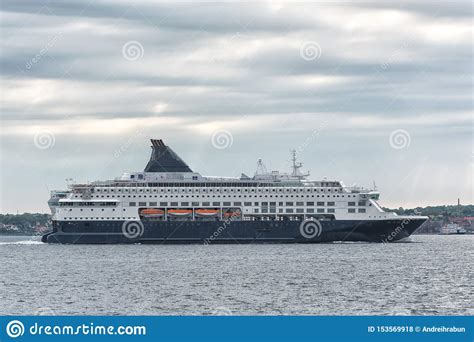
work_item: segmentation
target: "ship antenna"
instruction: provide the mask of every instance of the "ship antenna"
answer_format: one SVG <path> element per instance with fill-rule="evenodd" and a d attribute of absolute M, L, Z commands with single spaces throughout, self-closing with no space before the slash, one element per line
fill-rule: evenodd
<path fill-rule="evenodd" d="M 258 175 L 262 175 L 267 173 L 267 171 L 262 159 L 263 158 L 259 158 L 257 162 L 257 167 L 256 174 Z"/>
<path fill-rule="evenodd" d="M 293 149 L 292 151 L 291 149 L 292 159 L 292 176 L 300 178 L 303 178 L 309 176 L 309 172 L 302 174 L 299 170 L 302 166 L 303 165 L 301 162 L 297 162 L 297 153 L 295 149 Z"/>

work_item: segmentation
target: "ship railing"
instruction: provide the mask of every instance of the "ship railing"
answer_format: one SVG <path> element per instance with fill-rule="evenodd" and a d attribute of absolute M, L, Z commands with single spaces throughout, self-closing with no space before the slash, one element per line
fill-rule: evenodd
<path fill-rule="evenodd" d="M 349 192 L 352 193 L 378 193 L 378 191 L 374 189 L 370 189 L 362 187 L 354 186 L 350 187 L 345 187 L 344 189 Z"/>

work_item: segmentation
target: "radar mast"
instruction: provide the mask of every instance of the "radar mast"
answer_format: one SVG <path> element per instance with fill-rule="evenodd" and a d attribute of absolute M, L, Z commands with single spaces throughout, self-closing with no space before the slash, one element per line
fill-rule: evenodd
<path fill-rule="evenodd" d="M 305 173 L 302 173 L 299 169 L 304 165 L 300 162 L 297 162 L 297 152 L 294 148 L 292 151 L 291 149 L 292 159 L 291 157 L 292 163 L 292 176 L 300 179 L 304 179 L 305 177 L 309 176 L 310 173 L 309 172 Z"/>

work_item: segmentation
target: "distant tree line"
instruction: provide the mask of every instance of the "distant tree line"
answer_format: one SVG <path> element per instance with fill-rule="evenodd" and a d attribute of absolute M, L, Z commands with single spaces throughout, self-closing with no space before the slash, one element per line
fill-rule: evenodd
<path fill-rule="evenodd" d="M 420 207 L 409 209 L 405 209 L 401 207 L 398 209 L 394 209 L 384 208 L 384 210 L 394 212 L 400 215 L 417 215 L 428 216 L 430 219 L 421 227 L 415 232 L 418 234 L 426 234 L 439 233 L 443 225 L 455 218 L 474 217 L 474 205 L 451 205 L 449 206 L 429 206 L 424 208 Z M 472 220 L 464 222 L 464 228 L 471 232 L 474 228 Z"/>
<path fill-rule="evenodd" d="M 452 205 L 448 206 L 437 206 L 419 207 L 411 209 L 405 209 L 401 207 L 397 209 L 384 208 L 384 210 L 397 213 L 399 215 L 418 215 L 429 216 L 433 219 L 448 219 L 452 217 L 474 217 L 474 205 Z"/>

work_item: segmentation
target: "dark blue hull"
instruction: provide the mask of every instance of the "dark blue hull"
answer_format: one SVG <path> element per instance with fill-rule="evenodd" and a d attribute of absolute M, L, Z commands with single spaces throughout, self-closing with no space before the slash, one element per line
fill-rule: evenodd
<path fill-rule="evenodd" d="M 68 222 L 60 221 L 53 222 L 53 231 L 43 236 L 42 241 L 50 243 L 83 244 L 155 243 L 162 244 L 178 244 L 195 243 L 199 244 L 230 243 L 314 243 L 340 241 L 392 242 L 409 236 L 425 222 L 426 218 L 409 218 L 411 219 L 381 220 L 342 220 L 300 221 L 200 221 L 155 221 L 151 220 L 133 221 L 72 221 Z"/>

